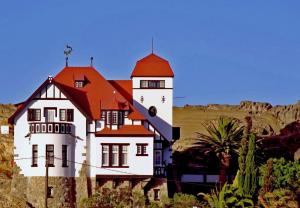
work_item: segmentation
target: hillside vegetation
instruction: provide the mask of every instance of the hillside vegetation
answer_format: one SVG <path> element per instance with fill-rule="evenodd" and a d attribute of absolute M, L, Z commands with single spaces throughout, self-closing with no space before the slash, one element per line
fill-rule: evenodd
<path fill-rule="evenodd" d="M 245 116 L 252 116 L 253 127 L 252 129 L 259 135 L 271 135 L 278 134 L 280 130 L 293 121 L 300 120 L 300 102 L 292 105 L 273 106 L 268 103 L 246 101 L 242 101 L 239 105 L 226 105 L 212 104 L 205 106 L 198 105 L 194 106 L 187 105 L 183 107 L 174 107 L 174 119 L 173 117 L 174 126 L 181 127 L 181 138 L 174 144 L 173 149 L 177 151 L 182 151 L 188 148 L 191 144 L 196 135 L 195 132 L 206 133 L 203 124 L 216 119 L 221 116 L 233 117 L 239 119 L 245 126 Z"/>

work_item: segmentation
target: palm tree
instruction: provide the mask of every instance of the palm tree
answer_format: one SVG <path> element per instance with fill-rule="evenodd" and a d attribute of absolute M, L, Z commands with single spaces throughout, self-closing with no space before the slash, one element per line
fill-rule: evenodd
<path fill-rule="evenodd" d="M 239 125 L 239 121 L 237 119 L 226 117 L 220 117 L 217 121 L 208 123 L 204 126 L 209 135 L 196 132 L 197 136 L 196 141 L 193 146 L 200 149 L 206 155 L 210 153 L 214 154 L 218 157 L 220 165 L 220 176 L 219 180 L 222 186 L 226 181 L 226 176 L 230 165 L 231 159 L 233 155 L 238 154 L 238 150 L 240 146 L 240 142 L 243 136 L 244 127 Z"/>

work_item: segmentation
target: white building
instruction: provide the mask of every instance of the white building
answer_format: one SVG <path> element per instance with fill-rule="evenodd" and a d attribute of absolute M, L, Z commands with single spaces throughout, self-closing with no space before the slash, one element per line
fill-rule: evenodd
<path fill-rule="evenodd" d="M 93 187 L 103 185 L 103 180 L 116 180 L 120 179 L 130 181 L 136 179 L 152 181 L 166 179 L 167 175 L 166 167 L 172 163 L 171 155 L 172 151 L 171 147 L 172 133 L 173 81 L 174 74 L 168 62 L 154 54 L 151 54 L 137 62 L 129 80 L 106 80 L 94 67 L 66 67 L 54 77 L 48 77 L 42 85 L 24 102 L 19 105 L 16 111 L 9 120 L 14 126 L 14 153 L 16 163 L 25 177 L 38 177 L 45 176 L 45 167 L 46 155 L 48 155 L 49 177 L 79 177 L 83 164 L 87 164 L 86 176 L 92 179 Z M 151 197 L 158 199 L 161 191 L 156 187 Z M 149 190 L 144 190 L 147 194 L 153 187 L 146 184 Z M 17 160 L 21 158 L 33 158 L 31 159 Z"/>

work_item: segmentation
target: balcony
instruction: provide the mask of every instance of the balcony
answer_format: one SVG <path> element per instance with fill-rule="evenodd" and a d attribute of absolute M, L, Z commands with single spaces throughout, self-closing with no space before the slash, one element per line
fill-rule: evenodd
<path fill-rule="evenodd" d="M 72 132 L 72 127 L 73 125 L 69 123 L 47 122 L 36 122 L 34 123 L 29 123 L 29 130 L 31 134 L 43 134 L 47 133 L 56 134 L 71 134 Z"/>
<path fill-rule="evenodd" d="M 165 177 L 166 175 L 166 171 L 165 167 L 154 167 L 154 176 L 157 177 Z"/>

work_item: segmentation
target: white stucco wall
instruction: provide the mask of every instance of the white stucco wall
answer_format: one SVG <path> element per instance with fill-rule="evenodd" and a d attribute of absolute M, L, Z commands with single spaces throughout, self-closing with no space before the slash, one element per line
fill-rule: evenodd
<path fill-rule="evenodd" d="M 133 93 L 134 105 L 164 136 L 166 139 L 171 140 L 172 138 L 173 114 L 173 78 L 155 77 L 132 77 L 133 85 Z M 140 89 L 140 80 L 165 80 L 165 85 L 166 89 Z M 149 116 L 148 110 L 151 106 L 155 106 L 157 109 L 157 115 L 154 117 Z M 163 103 L 162 99 L 163 95 L 165 97 L 165 101 Z M 140 100 L 143 95 L 143 102 Z"/>
<path fill-rule="evenodd" d="M 37 167 L 31 167 L 32 159 L 17 160 L 20 158 L 32 158 L 32 144 L 38 144 L 38 156 L 45 156 L 45 144 L 54 144 L 54 152 L 55 156 L 61 158 L 61 145 L 64 144 L 69 145 L 68 148 L 69 159 L 75 160 L 77 162 L 82 163 L 86 158 L 81 154 L 85 152 L 84 146 L 86 145 L 86 117 L 68 100 L 32 100 L 24 110 L 15 118 L 14 133 L 14 144 L 15 148 L 14 152 L 17 165 L 21 168 L 21 173 L 25 176 L 41 176 L 45 175 L 45 158 L 38 158 L 39 163 Z M 59 109 L 74 109 L 74 122 L 64 122 L 73 124 L 73 128 L 72 130 L 74 135 L 79 137 L 81 139 L 75 139 L 71 136 L 67 134 L 52 134 L 42 133 L 32 134 L 30 139 L 25 137 L 29 132 L 29 123 L 27 120 L 27 108 L 41 108 L 41 121 L 36 122 L 44 122 L 45 120 L 43 110 L 44 112 L 44 107 L 57 107 L 57 115 L 54 122 L 59 122 Z M 49 168 L 49 176 L 78 176 L 78 172 L 81 168 L 81 164 L 69 165 L 69 168 L 65 168 L 61 167 L 61 161 L 55 161 L 55 168 Z M 70 158 L 72 154 L 71 147 L 73 145 L 76 154 L 73 154 L 73 158 Z"/>
<path fill-rule="evenodd" d="M 95 137 L 91 135 L 89 148 L 90 158 L 90 163 L 93 167 L 90 167 L 90 177 L 94 177 L 97 175 L 153 175 L 153 137 L 99 137 Z M 102 168 L 102 150 L 101 143 L 129 143 L 128 150 L 128 168 Z M 147 152 L 148 156 L 136 156 L 137 150 L 136 143 L 148 143 Z"/>

